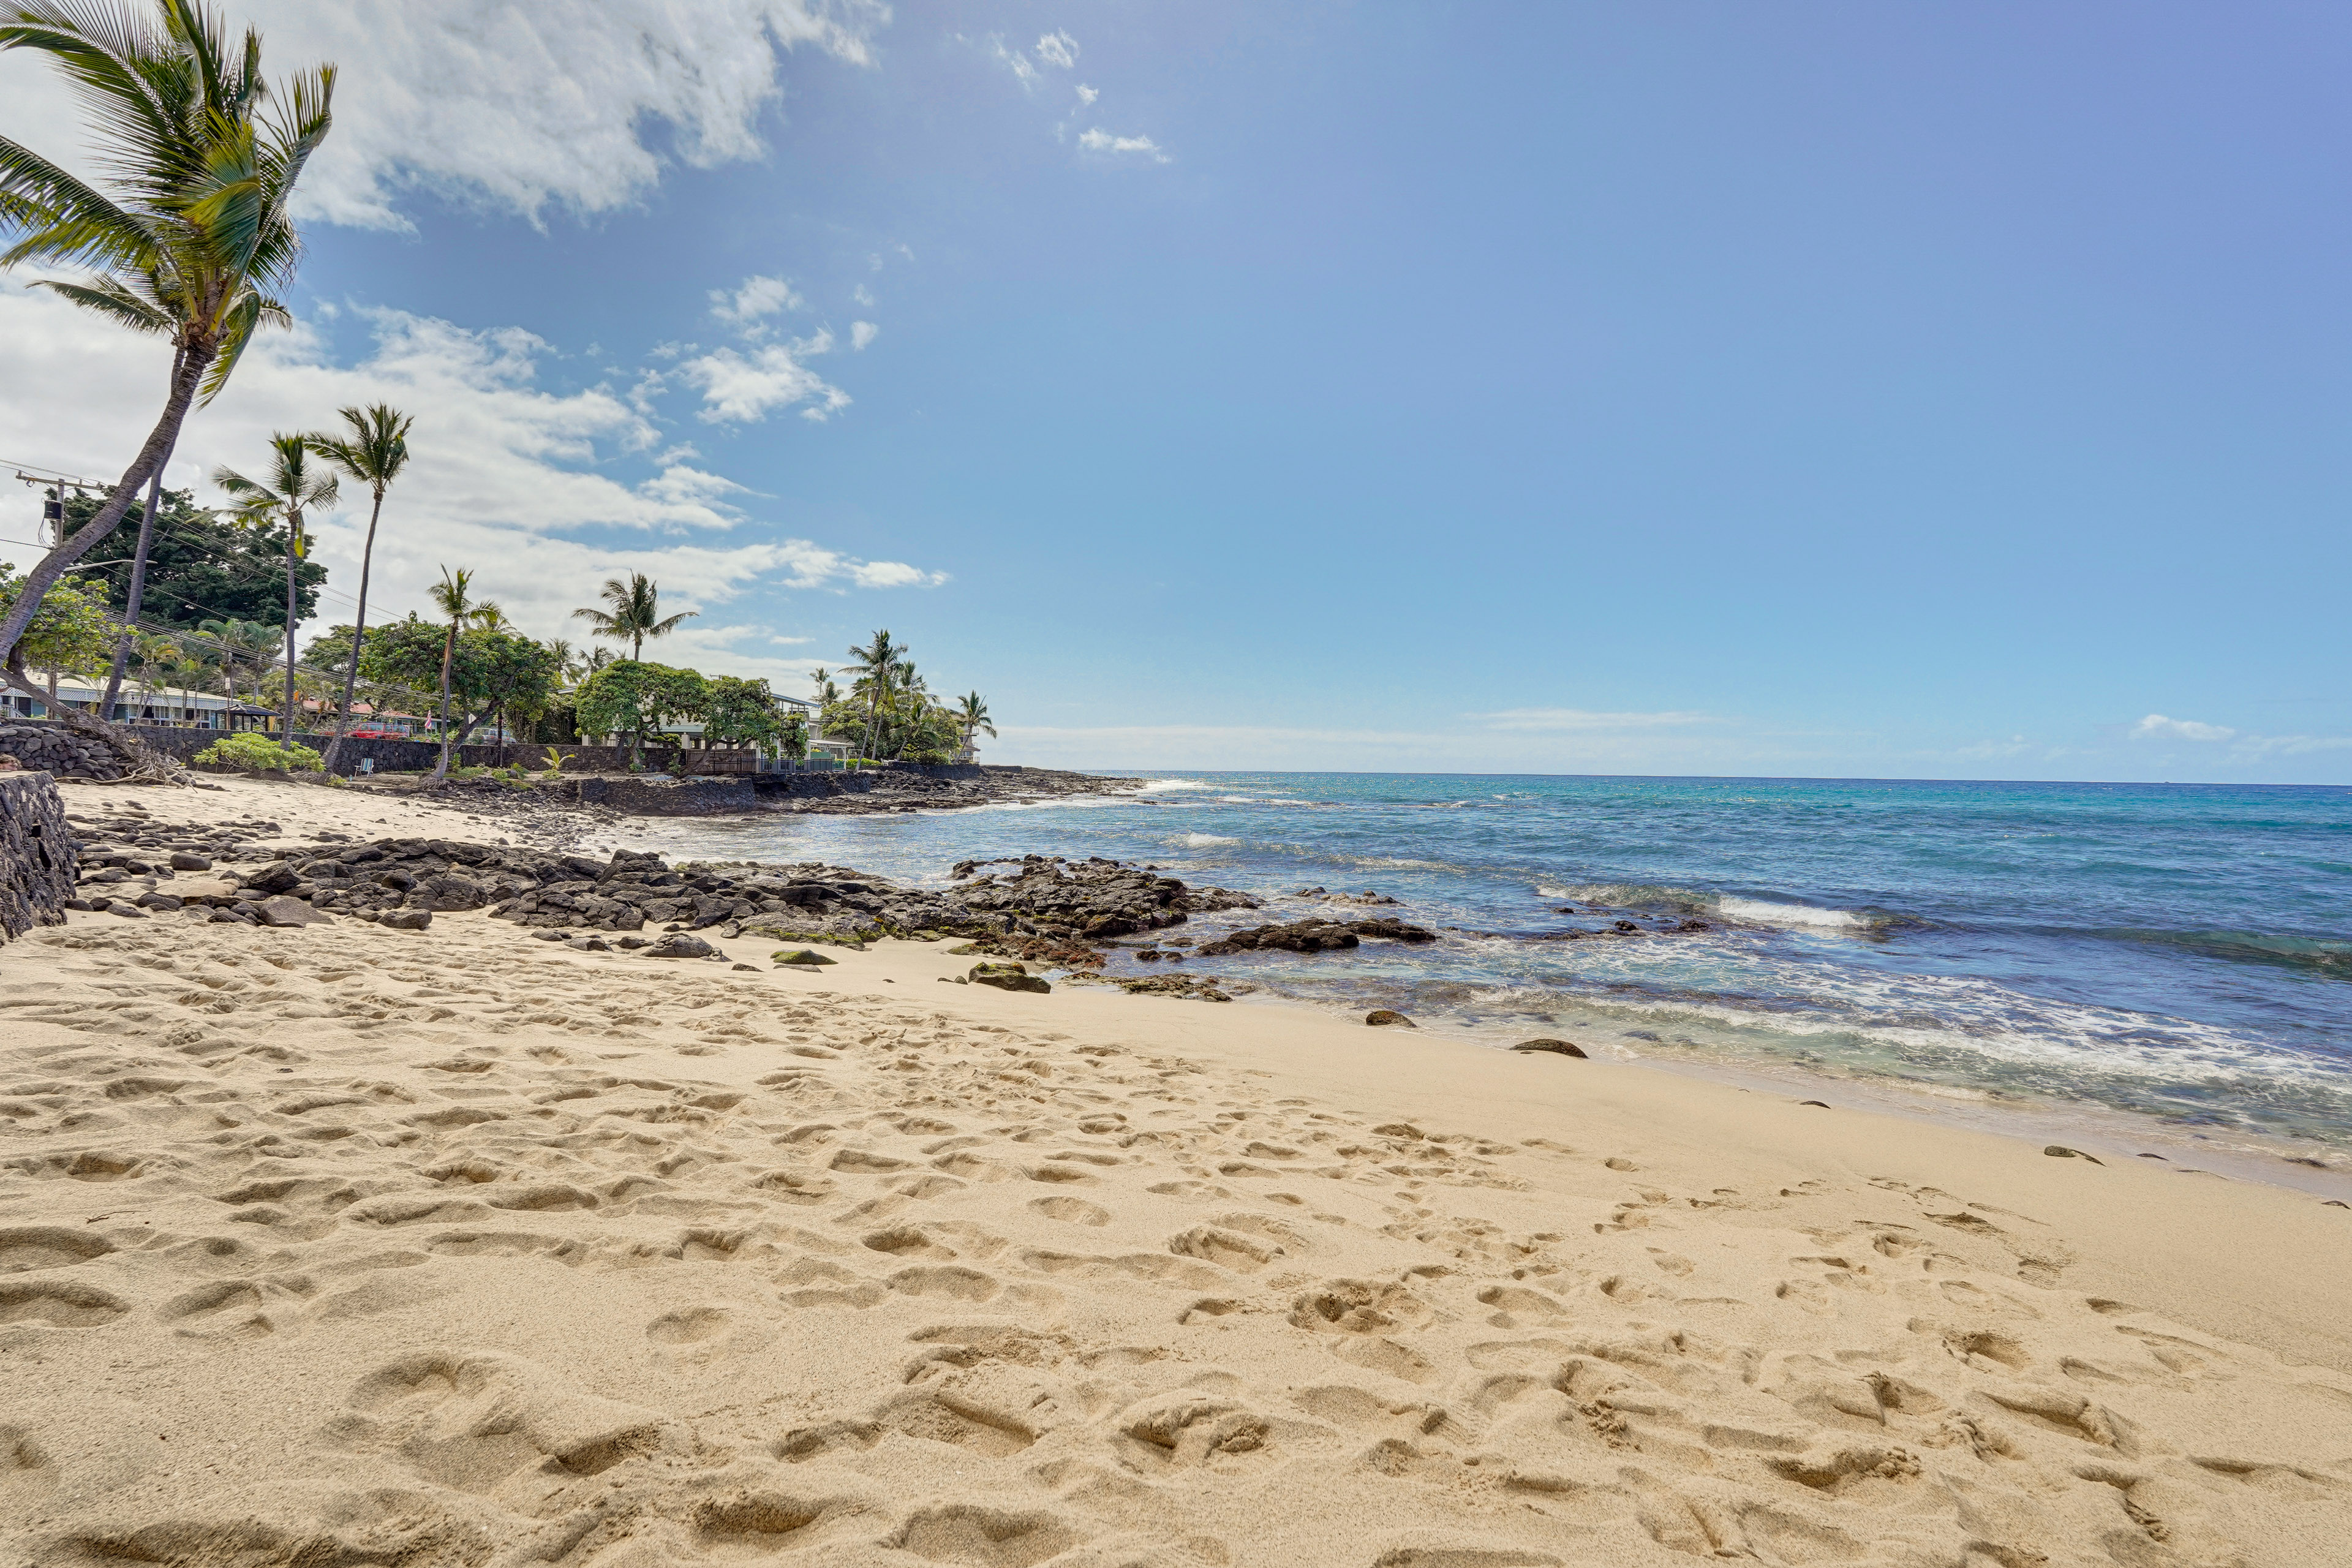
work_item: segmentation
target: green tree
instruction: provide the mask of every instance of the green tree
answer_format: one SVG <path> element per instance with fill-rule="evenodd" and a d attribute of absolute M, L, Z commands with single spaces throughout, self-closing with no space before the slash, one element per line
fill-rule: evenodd
<path fill-rule="evenodd" d="M 284 631 L 285 699 L 281 743 L 290 751 L 297 721 L 296 688 L 297 563 L 309 553 L 309 537 L 303 525 L 307 508 L 332 506 L 338 497 L 338 480 L 314 459 L 307 437 L 281 434 L 271 436 L 271 465 L 260 480 L 224 467 L 215 471 L 214 483 L 238 502 L 235 514 L 241 525 L 265 531 L 273 522 L 282 526 L 286 539 L 285 575 L 286 619 Z"/>
<path fill-rule="evenodd" d="M 446 677 L 446 698 L 457 720 L 443 731 L 446 746 L 461 744 L 483 721 L 499 711 L 525 717 L 541 711 L 554 689 L 555 658 L 544 644 L 502 632 L 464 629 L 453 639 L 446 624 L 412 616 L 372 628 L 360 644 L 361 679 L 373 686 L 418 691 L 431 690 Z M 342 658 L 342 639 L 332 633 L 320 640 L 329 660 Z"/>
<path fill-rule="evenodd" d="M 163 412 L 88 527 L 60 540 L 33 569 L 0 624 L 0 662 L 6 660 L 58 578 L 120 524 L 142 484 L 162 470 L 193 403 L 222 390 L 257 326 L 291 320 L 277 296 L 293 280 L 300 245 L 289 207 L 303 167 L 330 131 L 334 68 L 324 65 L 273 89 L 260 75 L 261 37 L 251 30 L 233 47 L 215 16 L 195 0 L 156 0 L 152 19 L 110 0 L 24 0 L 0 13 L 0 48 L 41 50 L 67 78 L 95 121 L 103 191 L 14 141 L 0 137 L 0 226 L 19 235 L 0 266 L 84 267 L 80 280 L 44 278 L 35 282 L 131 330 L 167 339 L 173 352 Z"/>
<path fill-rule="evenodd" d="M 386 404 L 379 403 L 363 409 L 349 405 L 338 411 L 345 427 L 341 434 L 317 434 L 307 438 L 312 451 L 345 477 L 370 489 L 373 501 L 363 547 L 358 607 L 350 655 L 338 705 L 333 736 L 324 754 L 326 770 L 332 772 L 349 726 L 350 711 L 358 672 L 358 648 L 364 633 L 373 545 L 386 492 L 404 469 L 409 458 L 407 437 L 415 420 Z"/>
<path fill-rule="evenodd" d="M 645 733 L 671 721 L 702 716 L 709 701 L 709 685 L 697 671 L 631 660 L 617 660 L 589 677 L 574 694 L 576 721 L 583 735 L 630 735 L 633 768 L 642 767 Z"/>
<path fill-rule="evenodd" d="M 447 623 L 439 681 L 440 698 L 438 722 L 443 744 L 431 782 L 436 785 L 446 780 L 452 747 L 448 731 L 453 662 L 457 642 L 473 608 L 470 597 L 471 570 L 460 569 L 454 573 L 445 565 L 442 569 L 442 581 L 428 590 L 430 597 Z"/>
<path fill-rule="evenodd" d="M 9 650 L 5 668 L 11 681 L 29 695 L 47 698 L 31 680 L 26 666 L 77 675 L 92 676 L 108 665 L 116 637 L 116 626 L 100 592 L 70 576 L 54 585 L 27 621 L 26 632 Z M 16 575 L 13 563 L 0 563 L 0 612 L 16 607 L 26 591 L 26 579 Z"/>
<path fill-rule="evenodd" d="M 701 714 L 706 740 L 726 744 L 755 746 L 768 755 L 777 754 L 783 742 L 786 721 L 783 710 L 765 680 L 720 676 L 709 678 L 707 699 Z"/>
<path fill-rule="evenodd" d="M 630 660 L 639 660 L 644 639 L 667 636 L 698 611 L 687 611 L 664 618 L 659 616 L 657 586 L 644 574 L 633 572 L 625 582 L 618 578 L 606 580 L 599 593 L 607 608 L 583 607 L 573 612 L 574 617 L 589 620 L 593 636 L 614 641 L 628 640 L 631 645 Z"/>
<path fill-rule="evenodd" d="M 194 502 L 190 491 L 162 491 L 139 607 L 138 624 L 191 632 L 207 619 L 252 621 L 283 629 L 283 559 L 288 542 L 283 530 L 274 525 L 257 532 Z M 128 622 L 134 561 L 128 557 L 84 563 L 76 574 L 103 586 L 107 598 Z M 328 574 L 324 566 L 303 559 L 297 565 L 297 619 L 307 622 L 317 614 L 320 588 Z M 99 496 L 68 496 L 63 521 L 69 535 L 88 526 L 102 504 Z M 132 520 L 144 522 L 144 504 L 133 503 Z"/>

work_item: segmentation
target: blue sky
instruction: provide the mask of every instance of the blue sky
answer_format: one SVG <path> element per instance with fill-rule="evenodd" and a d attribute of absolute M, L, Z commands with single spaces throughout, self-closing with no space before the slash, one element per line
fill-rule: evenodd
<path fill-rule="evenodd" d="M 642 565 L 701 613 L 671 656 L 779 681 L 888 626 L 939 689 L 986 692 L 1004 733 L 990 758 L 1063 764 L 2352 782 L 2352 696 L 2347 696 L 2347 110 L 2352 14 L 2319 5 L 1468 5 L 1133 3 L 806 7 L 788 1 L 501 5 L 253 5 L 278 68 L 326 54 L 345 63 L 337 160 L 321 166 L 298 334 L 191 430 L 187 477 L 356 395 L 390 395 L 419 413 L 419 479 L 390 506 L 380 612 L 411 608 L 440 562 L 475 565 L 524 624 L 550 635 L 611 569 Z M 77 388 L 65 403 L 0 393 L 0 457 L 118 467 L 138 432 L 104 422 L 148 372 L 11 288 L 16 383 Z M 55 120 L 22 93 L 0 130 L 42 146 Z"/>

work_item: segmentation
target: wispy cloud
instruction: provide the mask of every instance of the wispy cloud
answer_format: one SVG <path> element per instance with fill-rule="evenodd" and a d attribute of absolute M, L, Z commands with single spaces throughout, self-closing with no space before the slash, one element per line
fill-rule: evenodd
<path fill-rule="evenodd" d="M 763 319 L 784 311 L 802 310 L 806 303 L 787 279 L 778 277 L 757 275 L 746 278 L 734 290 L 710 290 L 711 315 L 751 334 L 764 331 Z"/>
<path fill-rule="evenodd" d="M 2137 721 L 2129 731 L 2132 740 L 2165 740 L 2213 742 L 2229 741 L 2239 733 L 2235 729 L 2187 720 L 2178 720 L 2156 713 L 2150 713 Z"/>
<path fill-rule="evenodd" d="M 1720 722 L 1711 715 L 1686 711 L 1636 712 L 1608 712 L 1560 708 L 1530 708 L 1466 715 L 1490 728 L 1504 731 L 1554 732 L 1582 732 L 1654 729 Z"/>
<path fill-rule="evenodd" d="M 539 380 L 550 346 L 521 329 L 467 330 L 440 320 L 390 310 L 366 310 L 373 344 L 348 363 L 307 327 L 257 339 L 225 395 L 188 422 L 166 480 L 208 497 L 206 476 L 218 465 L 250 465 L 273 430 L 311 427 L 321 410 L 383 400 L 418 414 L 411 463 L 390 500 L 374 556 L 371 614 L 397 616 L 420 607 L 442 563 L 477 568 L 482 588 L 538 635 L 574 635 L 567 617 L 603 578 L 635 569 L 653 574 L 681 607 L 709 607 L 763 584 L 831 592 L 929 585 L 944 577 L 910 563 L 868 561 L 808 540 L 779 536 L 756 512 L 758 497 L 677 441 L 621 389 L 605 384 L 553 391 Z M 119 471 L 126 458 L 124 409 L 152 409 L 168 351 L 99 321 L 45 290 L 0 289 L 0 428 L 10 432 L 11 456 L 83 474 Z M 331 571 L 321 618 L 348 619 L 365 515 L 347 493 L 345 511 L 315 519 L 320 560 Z"/>
<path fill-rule="evenodd" d="M 1075 68 L 1079 49 L 1077 42 L 1068 32 L 1058 30 L 1041 37 L 1035 47 L 1036 58 L 1045 65 L 1066 69 Z"/>
<path fill-rule="evenodd" d="M 2132 741 L 2186 742 L 2225 748 L 2231 762 L 2251 763 L 2271 758 L 2352 748 L 2352 737 L 2303 734 L 2266 735 L 2220 725 L 2150 713 L 2133 725 L 2128 733 Z"/>
<path fill-rule="evenodd" d="M 846 393 L 826 382 L 802 361 L 829 352 L 834 344 L 830 332 L 821 331 L 812 338 L 760 346 L 746 353 L 727 346 L 679 362 L 675 373 L 700 390 L 704 405 L 697 417 L 712 424 L 758 423 L 777 410 L 797 406 L 803 416 L 820 424 L 852 402 Z"/>
<path fill-rule="evenodd" d="M 1079 135 L 1078 143 L 1085 150 L 1116 155 L 1140 155 L 1156 163 L 1168 163 L 1173 160 L 1151 137 L 1142 135 L 1129 136 L 1118 135 L 1097 128 L 1089 128 Z"/>
<path fill-rule="evenodd" d="M 862 351 L 878 337 L 879 328 L 875 322 L 860 320 L 852 321 L 851 331 L 851 344 L 853 351 Z"/>

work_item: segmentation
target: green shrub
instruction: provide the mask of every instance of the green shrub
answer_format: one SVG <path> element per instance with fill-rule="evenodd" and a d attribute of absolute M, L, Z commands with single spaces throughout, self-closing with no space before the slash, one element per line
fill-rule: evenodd
<path fill-rule="evenodd" d="M 229 766 L 250 772 L 279 770 L 314 772 L 322 770 L 322 758 L 317 751 L 298 745 L 289 750 L 267 735 L 249 731 L 226 735 L 194 756 L 193 761 L 199 764 Z"/>

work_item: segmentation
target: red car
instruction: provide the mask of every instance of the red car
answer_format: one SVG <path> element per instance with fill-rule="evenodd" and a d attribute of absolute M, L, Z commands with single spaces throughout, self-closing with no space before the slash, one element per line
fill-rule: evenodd
<path fill-rule="evenodd" d="M 377 729 L 356 729 L 346 732 L 346 738 L 353 740 L 404 740 L 413 738 L 400 731 Z"/>

